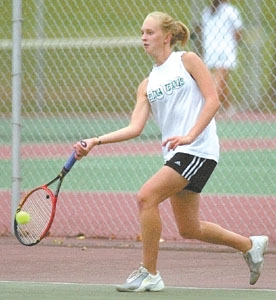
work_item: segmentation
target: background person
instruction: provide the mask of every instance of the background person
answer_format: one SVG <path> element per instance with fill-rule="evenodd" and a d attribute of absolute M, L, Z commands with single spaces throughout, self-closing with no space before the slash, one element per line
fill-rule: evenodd
<path fill-rule="evenodd" d="M 203 56 L 203 60 L 207 66 L 212 72 L 214 80 L 215 81 L 219 98 L 222 104 L 222 108 L 230 114 L 234 112 L 234 109 L 229 98 L 229 88 L 228 84 L 229 74 L 237 65 L 237 47 L 238 43 L 241 39 L 242 20 L 238 9 L 230 4 L 228 0 L 213 0 L 212 5 L 206 8 L 203 13 L 200 27 L 201 29 L 201 36 Z"/>

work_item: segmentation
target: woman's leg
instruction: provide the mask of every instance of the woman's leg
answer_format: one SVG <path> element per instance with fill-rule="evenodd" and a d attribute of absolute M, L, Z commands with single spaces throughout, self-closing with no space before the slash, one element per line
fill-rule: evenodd
<path fill-rule="evenodd" d="M 216 85 L 217 91 L 220 101 L 222 105 L 226 110 L 230 108 L 231 107 L 231 103 L 229 98 L 230 94 L 229 88 L 228 85 L 229 70 L 221 68 L 213 71 L 213 77 Z"/>
<path fill-rule="evenodd" d="M 244 253 L 251 249 L 252 246 L 249 238 L 243 236 L 227 230 L 216 224 L 199 220 L 199 216 L 200 194 L 196 193 L 186 190 L 185 190 L 170 197 L 171 204 L 176 221 L 177 225 L 180 235 L 184 238 L 192 239 L 196 239 L 205 242 L 229 246 L 238 250 Z"/>
<path fill-rule="evenodd" d="M 170 167 L 163 166 L 157 173 L 144 184 L 138 194 L 138 202 L 140 218 L 142 240 L 143 246 L 143 265 L 150 273 L 155 274 L 159 247 L 159 243 L 162 227 L 158 205 L 163 201 L 181 190 L 187 185 L 187 181 L 180 175 Z"/>

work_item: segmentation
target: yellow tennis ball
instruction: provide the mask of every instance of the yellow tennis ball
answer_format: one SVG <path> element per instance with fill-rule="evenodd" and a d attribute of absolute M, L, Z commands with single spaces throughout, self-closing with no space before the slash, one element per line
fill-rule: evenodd
<path fill-rule="evenodd" d="M 21 211 L 17 213 L 16 216 L 16 220 L 18 224 L 27 224 L 30 220 L 30 216 L 27 212 L 23 211 Z"/>

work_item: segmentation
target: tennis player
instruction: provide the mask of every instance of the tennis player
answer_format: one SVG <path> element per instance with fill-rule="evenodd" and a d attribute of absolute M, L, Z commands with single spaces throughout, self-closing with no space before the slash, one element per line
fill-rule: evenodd
<path fill-rule="evenodd" d="M 218 225 L 199 220 L 200 193 L 216 166 L 219 158 L 219 144 L 214 117 L 220 106 L 215 86 L 207 67 L 195 53 L 172 50 L 178 41 L 184 47 L 189 37 L 189 31 L 183 23 L 176 21 L 166 14 L 161 12 L 153 12 L 146 17 L 141 29 L 143 45 L 146 53 L 152 57 L 155 63 L 149 76 L 140 83 L 137 93 L 137 101 L 128 126 L 101 136 L 83 140 L 88 144 L 85 149 L 79 142 L 74 145 L 79 160 L 97 145 L 125 141 L 140 135 L 145 125 L 151 111 L 162 133 L 162 142 L 163 154 L 165 163 L 158 172 L 143 185 L 137 196 L 139 211 L 143 249 L 143 258 L 141 266 L 129 276 L 125 283 L 117 286 L 117 291 L 159 291 L 164 289 L 164 283 L 157 269 L 157 260 L 162 226 L 159 211 L 159 204 L 169 198 L 180 235 L 184 238 L 195 239 L 205 242 L 229 246 L 243 253 L 250 270 L 250 283 L 255 284 L 259 277 L 263 264 L 264 253 L 268 244 L 268 236 L 259 236 L 245 237 L 227 230 Z"/>

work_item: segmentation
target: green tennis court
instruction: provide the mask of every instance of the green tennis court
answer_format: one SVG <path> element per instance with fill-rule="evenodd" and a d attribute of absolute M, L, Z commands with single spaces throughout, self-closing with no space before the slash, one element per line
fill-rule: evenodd
<path fill-rule="evenodd" d="M 73 169 L 70 175 L 70 180 L 65 180 L 62 190 L 87 191 L 117 191 L 136 192 L 141 186 L 153 173 L 159 169 L 163 162 L 160 155 L 131 155 L 96 157 L 91 155 L 79 163 L 77 168 Z M 239 151 L 222 153 L 220 162 L 212 178 L 207 185 L 204 192 L 209 193 L 247 194 L 249 193 L 257 195 L 276 195 L 276 186 L 270 183 L 272 179 L 271 172 L 267 172 L 270 168 L 271 162 L 275 160 L 276 155 L 276 151 Z M 46 158 L 44 159 L 30 159 L 22 160 L 22 172 L 24 175 L 22 188 L 29 189 L 43 183 L 50 178 L 55 176 L 67 158 L 62 159 Z M 0 184 L 0 188 L 4 189 L 8 187 L 11 176 L 11 173 L 7 176 L 3 177 Z M 1 164 L 8 173 L 11 172 L 11 162 L 2 160 Z M 130 176 L 126 185 L 126 178 L 117 174 L 134 174 L 135 169 L 135 177 Z M 258 185 L 255 184 L 256 178 L 262 182 Z M 256 173 L 256 177 L 248 175 Z M 37 176 L 30 176 L 35 173 Z M 220 182 L 214 186 L 215 182 Z M 145 168 L 145 165 L 150 167 Z M 258 168 L 258 165 L 263 167 Z"/>
<path fill-rule="evenodd" d="M 137 234 L 135 195 L 145 181 L 155 173 L 163 163 L 158 135 L 158 129 L 153 121 L 149 120 L 142 136 L 130 142 L 98 146 L 74 167 L 64 182 L 61 195 L 63 205 L 70 207 L 80 207 L 74 218 L 74 226 L 70 226 L 67 221 L 68 215 L 65 211 L 60 216 L 59 224 L 67 225 L 66 235 L 77 234 L 76 230 L 83 232 L 88 236 L 122 236 L 126 233 L 128 238 L 136 238 Z M 217 126 L 221 144 L 221 155 L 219 163 L 203 192 L 204 217 L 212 220 L 246 235 L 257 232 L 261 234 L 270 232 L 272 241 L 274 241 L 274 212 L 275 202 L 273 198 L 276 193 L 275 181 L 276 169 L 270 167 L 276 163 L 275 137 L 276 125 L 274 119 L 261 115 L 247 115 L 241 114 L 232 119 L 225 120 L 218 119 Z M 101 134 L 120 128 L 129 123 L 127 118 L 112 117 L 108 118 L 104 117 L 95 119 L 63 118 L 51 118 L 47 117 L 39 118 L 23 118 L 21 170 L 22 181 L 21 186 L 23 192 L 46 182 L 56 176 L 70 154 L 74 143 L 81 138 L 86 137 L 89 129 L 89 135 Z M 4 144 L 0 145 L 2 156 L 0 167 L 5 174 L 0 182 L 0 191 L 4 200 L 2 204 L 6 218 L 5 225 L 9 220 L 9 203 L 5 201 L 9 196 L 11 172 L 12 168 L 8 143 L 9 124 L 4 120 L 0 120 L 0 126 L 5 129 L 3 139 Z M 166 235 L 178 239 L 171 217 L 165 225 L 167 229 Z M 125 222 L 131 226 L 132 231 L 126 230 Z M 169 215 L 169 207 L 165 206 L 165 215 Z M 238 222 L 231 217 L 233 213 L 238 216 Z M 250 217 L 256 219 L 252 225 Z M 107 224 L 103 228 L 97 224 Z M 94 210 L 101 211 L 95 215 Z M 59 234 L 63 231 L 60 225 Z M 110 211 L 114 211 L 111 217 Z"/>
<path fill-rule="evenodd" d="M 100 135 L 120 128 L 127 125 L 129 121 L 130 113 L 128 117 L 123 116 L 111 117 L 93 118 L 93 114 L 91 118 L 61 117 L 56 117 L 26 118 L 22 117 L 22 142 L 28 143 L 39 142 L 45 143 L 48 142 L 56 142 L 71 141 L 73 142 L 87 136 L 89 131 L 89 136 Z M 265 120 L 246 120 L 246 113 L 245 116 L 240 116 L 245 120 L 218 120 L 217 123 L 218 134 L 221 139 L 234 139 L 267 138 L 276 138 L 276 121 L 271 119 Z M 140 138 L 138 139 L 147 140 L 156 139 L 159 135 L 159 130 L 153 120 L 149 120 Z M 1 136 L 0 145 L 10 143 L 11 122 L 7 119 L 0 119 Z"/>
<path fill-rule="evenodd" d="M 1 277 L 0 282 L 0 299 L 7 300 L 17 300 L 53 299 L 57 300 L 84 299 L 129 299 L 190 299 L 206 300 L 227 299 L 248 299 L 252 300 L 267 299 L 276 299 L 275 280 L 275 247 L 271 244 L 265 256 L 265 265 L 259 281 L 253 286 L 249 286 L 249 272 L 246 264 L 240 254 L 226 247 L 215 247 L 206 249 L 203 244 L 166 241 L 160 244 L 159 263 L 159 268 L 166 286 L 162 292 L 134 293 L 120 293 L 115 290 L 115 285 L 124 282 L 126 277 L 137 265 L 141 252 L 141 243 L 133 241 L 105 240 L 92 239 L 60 238 L 61 243 L 56 243 L 56 238 L 47 238 L 35 247 L 23 247 L 14 237 L 0 237 L 0 246 L 2 258 L 0 262 Z"/>
<path fill-rule="evenodd" d="M 48 300 L 80 299 L 78 300 L 92 299 L 111 300 L 122 299 L 156 299 L 160 300 L 171 299 L 175 300 L 180 299 L 199 300 L 197 299 L 212 300 L 230 299 L 253 300 L 261 299 L 264 300 L 276 299 L 276 291 L 262 290 L 248 290 L 226 289 L 209 289 L 168 287 L 165 291 L 155 293 L 151 292 L 147 293 L 119 293 L 115 291 L 114 286 L 110 285 L 83 284 L 65 283 L 39 283 L 17 282 L 0 282 L 1 294 L 1 299 L 10 300 L 20 300 L 25 299 L 32 300 L 39 299 Z"/>
<path fill-rule="evenodd" d="M 158 266 L 167 288 L 159 293 L 118 293 L 113 285 L 124 282 L 141 260 L 142 244 L 136 237 L 140 233 L 137 220 L 135 195 L 141 186 L 163 163 L 160 150 L 149 152 L 150 145 L 160 143 L 160 132 L 151 118 L 141 136 L 133 141 L 133 145 L 121 143 L 122 147 L 103 145 L 93 151 L 73 168 L 63 184 L 55 220 L 49 236 L 35 247 L 23 247 L 12 234 L 13 209 L 16 201 L 15 190 L 23 195 L 26 191 L 55 177 L 70 154 L 75 141 L 92 136 L 101 135 L 128 125 L 130 113 L 135 103 L 136 88 L 152 67 L 151 59 L 145 56 L 144 49 L 132 42 L 139 38 L 141 23 L 149 11 L 166 11 L 188 25 L 192 32 L 207 0 L 194 1 L 126 0 L 60 1 L 22 1 L 23 17 L 12 17 L 17 0 L 2 6 L 3 16 L 0 20 L 0 46 L 2 69 L 0 76 L 0 171 L 1 175 L 0 186 L 0 300 L 126 299 L 190 300 L 247 299 L 276 299 L 275 267 L 276 217 L 276 167 L 276 130 L 274 70 L 275 50 L 274 35 L 276 7 L 273 0 L 255 1 L 232 1 L 241 11 L 244 27 L 238 67 L 231 75 L 229 85 L 237 114 L 232 117 L 217 116 L 217 127 L 221 145 L 221 159 L 202 195 L 202 217 L 244 234 L 269 234 L 271 242 L 265 258 L 265 266 L 257 284 L 250 287 L 248 269 L 240 254 L 229 248 L 177 240 L 178 234 L 166 200 L 162 207 L 163 227 Z M 24 75 L 10 67 L 20 58 L 12 55 L 12 36 L 16 41 L 16 33 L 11 27 L 20 23 L 23 18 L 22 69 Z M 22 87 L 13 90 L 11 79 L 22 78 Z M 186 50 L 200 53 L 195 42 L 191 40 Z M 20 133 L 20 149 L 15 145 L 14 132 Z M 14 101 L 15 90 L 22 101 Z M 21 153 L 20 159 L 15 159 L 14 152 Z M 135 146 L 143 150 L 136 154 Z M 13 170 L 20 166 L 20 173 Z"/>
<path fill-rule="evenodd" d="M 68 244 L 67 247 L 49 246 L 50 241 L 46 239 L 48 246 L 40 245 L 27 250 L 16 241 L 12 241 L 12 247 L 7 244 L 3 249 L 6 261 L 10 257 L 7 263 L 3 262 L 4 266 L 0 284 L 1 299 L 62 299 L 90 299 L 202 299 L 206 300 L 227 299 L 276 299 L 276 292 L 273 284 L 275 260 L 275 253 L 267 256 L 265 269 L 259 284 L 255 287 L 248 286 L 248 271 L 245 265 L 240 263 L 242 259 L 234 254 L 215 253 L 211 250 L 190 254 L 175 247 L 169 251 L 160 251 L 161 272 L 166 278 L 165 282 L 168 286 L 163 292 L 153 293 L 117 293 L 113 285 L 124 280 L 130 269 L 121 262 L 128 260 L 132 266 L 136 264 L 138 252 L 134 249 L 115 249 L 111 246 L 97 249 L 90 248 L 86 251 L 81 251 L 79 245 L 75 247 Z M 272 183 L 276 171 L 270 167 L 275 161 L 276 153 L 275 149 L 243 146 L 252 139 L 261 140 L 274 140 L 276 131 L 275 122 L 268 121 L 256 122 L 226 122 L 220 121 L 217 126 L 222 141 L 238 140 L 241 149 L 229 149 L 222 151 L 219 165 L 204 190 L 205 194 L 218 194 L 272 196 L 276 194 L 275 184 Z M 164 162 L 158 153 L 132 154 L 106 152 L 104 156 L 91 154 L 72 169 L 62 188 L 67 197 L 67 192 L 90 192 L 134 193 Z M 125 120 L 113 121 L 100 120 L 78 122 L 67 119 L 57 121 L 46 119 L 42 121 L 28 119 L 23 122 L 31 122 L 33 130 L 24 133 L 23 138 L 24 143 L 44 144 L 47 148 L 47 141 L 66 141 L 69 136 L 73 143 L 78 137 L 75 128 L 76 126 L 84 136 L 89 125 L 96 131 L 100 128 L 102 133 L 113 130 L 126 124 Z M 67 154 L 59 153 L 58 157 L 53 156 L 38 157 L 31 154 L 27 157 L 22 158 L 22 189 L 29 189 L 56 175 L 67 158 Z M 11 174 L 11 160 L 3 159 L 0 166 L 6 173 L 0 183 L 0 189 L 9 189 Z M 154 125 L 150 123 L 139 141 L 147 144 L 156 134 Z M 48 258 L 40 269 L 41 257 Z M 49 133 L 50 124 L 56 129 Z M 89 243 L 87 238 L 84 242 L 84 247 Z M 7 129 L 7 124 L 2 123 L 2 127 Z M 49 261 L 55 263 L 49 268 Z M 14 262 L 14 254 L 18 259 Z M 84 262 L 80 262 L 83 256 Z M 210 256 L 213 261 L 209 261 Z"/>

